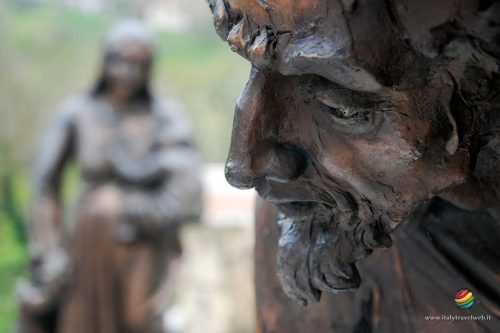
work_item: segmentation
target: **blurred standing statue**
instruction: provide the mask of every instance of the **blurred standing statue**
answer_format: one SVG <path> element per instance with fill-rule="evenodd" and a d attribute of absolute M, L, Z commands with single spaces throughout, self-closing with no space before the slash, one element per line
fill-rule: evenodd
<path fill-rule="evenodd" d="M 126 21 L 113 29 L 106 44 L 103 70 L 94 90 L 89 94 L 70 99 L 63 107 L 47 139 L 43 144 L 35 171 L 35 196 L 31 227 L 31 244 L 33 285 L 21 285 L 22 315 L 21 331 L 28 333 L 50 332 L 73 333 L 105 333 L 162 332 L 163 312 L 169 299 L 170 278 L 175 272 L 175 268 L 180 252 L 178 229 L 182 223 L 197 218 L 201 209 L 200 186 L 197 171 L 200 162 L 197 153 L 193 147 L 190 126 L 175 104 L 159 99 L 152 95 L 149 85 L 153 46 L 152 38 L 138 21 Z M 81 192 L 75 224 L 69 241 L 63 236 L 61 200 L 61 180 L 64 167 L 70 159 L 74 159 L 81 169 Z"/>
<path fill-rule="evenodd" d="M 432 1 L 428 0 L 209 0 L 217 32 L 233 50 L 253 64 L 250 77 L 237 103 L 231 147 L 226 167 L 226 177 L 232 185 L 241 188 L 255 188 L 263 200 L 257 208 L 255 263 L 259 332 L 500 332 L 500 2 L 469 0 Z M 462 310 L 454 304 L 457 291 L 464 288 L 472 290 L 476 301 L 470 310 Z M 447 321 L 442 315 L 484 315 L 483 320 Z M 440 317 L 439 321 L 429 320 L 426 316 Z"/>

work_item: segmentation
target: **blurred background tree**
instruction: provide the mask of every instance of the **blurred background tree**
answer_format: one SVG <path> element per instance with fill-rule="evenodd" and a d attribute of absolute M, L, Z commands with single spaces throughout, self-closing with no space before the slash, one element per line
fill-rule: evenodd
<path fill-rule="evenodd" d="M 101 46 L 110 26 L 124 17 L 141 17 L 157 31 L 157 59 L 154 70 L 155 87 L 158 94 L 172 97 L 183 104 L 194 125 L 196 142 L 206 162 L 224 162 L 228 148 L 234 103 L 249 71 L 248 66 L 237 56 L 229 52 L 213 31 L 210 14 L 204 0 L 0 0 L 0 332 L 10 332 L 15 324 L 17 308 L 13 294 L 15 280 L 24 274 L 27 256 L 26 243 L 26 216 L 30 192 L 29 175 L 39 139 L 52 121 L 57 105 L 69 95 L 89 90 L 96 79 L 102 57 Z M 74 168 L 68 172 L 67 181 L 63 190 L 66 202 L 75 197 L 78 172 Z"/>

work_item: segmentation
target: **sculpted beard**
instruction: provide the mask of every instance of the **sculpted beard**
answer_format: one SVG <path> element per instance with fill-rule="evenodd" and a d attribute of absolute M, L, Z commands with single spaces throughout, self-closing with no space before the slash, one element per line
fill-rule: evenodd
<path fill-rule="evenodd" d="M 361 281 L 355 262 L 369 255 L 375 248 L 384 247 L 390 247 L 392 243 L 389 233 L 395 226 L 395 222 L 389 218 L 387 213 L 375 208 L 366 202 L 352 204 L 350 209 L 341 209 L 323 204 L 310 204 L 309 213 L 304 218 L 294 219 L 281 214 L 278 221 L 281 231 L 278 254 L 278 276 L 286 294 L 304 307 L 310 302 L 319 302 L 322 292 L 337 292 L 357 288 Z"/>

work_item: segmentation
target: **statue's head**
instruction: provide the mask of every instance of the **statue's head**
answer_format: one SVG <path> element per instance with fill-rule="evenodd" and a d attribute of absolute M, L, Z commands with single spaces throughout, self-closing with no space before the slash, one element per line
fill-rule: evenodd
<path fill-rule="evenodd" d="M 378 247 L 388 247 L 391 243 L 389 233 L 423 202 L 435 196 L 445 196 L 471 178 L 478 152 L 484 143 L 480 138 L 485 119 L 497 105 L 490 103 L 499 91 L 498 69 L 500 5 L 478 1 L 435 1 L 277 0 L 209 0 L 218 34 L 229 43 L 231 49 L 253 63 L 250 77 L 237 103 L 231 147 L 226 166 L 226 178 L 234 187 L 255 188 L 263 198 L 276 204 L 282 213 L 279 261 L 281 281 L 287 293 L 302 303 L 318 300 L 321 291 L 336 291 L 358 287 L 360 281 L 354 263 Z M 456 204 L 468 207 L 468 201 L 461 198 Z"/>
<path fill-rule="evenodd" d="M 109 92 L 112 90 L 126 96 L 137 96 L 144 97 L 149 94 L 148 88 L 154 45 L 152 36 L 148 29 L 140 21 L 134 20 L 126 20 L 113 27 L 107 38 L 104 49 L 104 58 L 103 67 L 100 79 L 96 87 L 96 92 Z"/>

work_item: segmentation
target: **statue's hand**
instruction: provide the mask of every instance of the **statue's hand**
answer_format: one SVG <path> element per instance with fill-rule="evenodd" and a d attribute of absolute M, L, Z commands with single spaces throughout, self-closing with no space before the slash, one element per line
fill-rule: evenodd
<path fill-rule="evenodd" d="M 69 277 L 71 270 L 70 260 L 64 249 L 58 246 L 53 246 L 50 250 L 38 257 L 33 259 L 31 264 L 35 280 L 40 285 L 49 287 L 54 286 L 60 286 L 64 284 Z"/>
<path fill-rule="evenodd" d="M 29 281 L 25 280 L 22 280 L 17 283 L 16 288 L 16 296 L 23 311 L 23 312 L 35 315 L 42 315 L 49 312 L 55 304 L 55 299 L 51 298 L 42 288 L 34 285 Z"/>
<path fill-rule="evenodd" d="M 63 289 L 69 279 L 71 272 L 71 264 L 69 258 L 64 250 L 58 246 L 54 246 L 45 253 L 37 255 L 31 260 L 30 267 L 33 279 L 32 283 L 24 281 L 19 283 L 17 287 L 17 296 L 23 308 L 33 313 L 43 313 L 50 310 L 60 297 Z"/>

